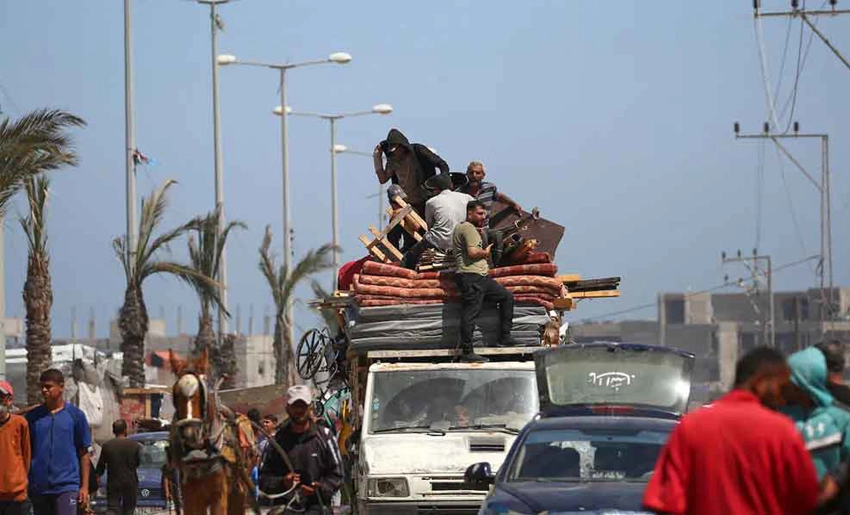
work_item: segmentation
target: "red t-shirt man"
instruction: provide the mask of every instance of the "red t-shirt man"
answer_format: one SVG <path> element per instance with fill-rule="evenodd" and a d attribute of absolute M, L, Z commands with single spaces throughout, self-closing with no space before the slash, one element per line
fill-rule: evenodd
<path fill-rule="evenodd" d="M 737 364 L 735 389 L 710 406 L 702 408 L 682 418 L 661 453 L 643 499 L 644 509 L 667 514 L 773 515 L 790 514 L 810 514 L 816 507 L 819 489 L 815 468 L 800 436 L 789 418 L 769 408 L 782 403 L 781 391 L 790 376 L 783 357 L 774 350 L 762 347 L 751 351 Z"/>

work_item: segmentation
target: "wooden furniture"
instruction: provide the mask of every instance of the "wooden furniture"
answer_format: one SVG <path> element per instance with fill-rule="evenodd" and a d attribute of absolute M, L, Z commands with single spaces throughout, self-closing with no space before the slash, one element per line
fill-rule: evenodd
<path fill-rule="evenodd" d="M 423 235 L 427 230 L 427 224 L 415 210 L 399 196 L 392 197 L 392 202 L 396 209 L 390 208 L 386 209 L 391 218 L 382 232 L 373 226 L 367 227 L 373 236 L 373 240 L 364 234 L 358 237 L 371 255 L 383 263 L 396 263 L 402 261 L 403 255 L 386 237 L 396 226 L 400 226 L 418 242 L 422 239 Z"/>

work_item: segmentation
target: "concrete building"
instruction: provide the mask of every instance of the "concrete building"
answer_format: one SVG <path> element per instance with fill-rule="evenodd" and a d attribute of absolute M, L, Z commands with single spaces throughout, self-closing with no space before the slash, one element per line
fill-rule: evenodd
<path fill-rule="evenodd" d="M 592 323 L 578 323 L 571 325 L 571 334 L 576 343 L 603 340 L 667 345 L 692 352 L 696 355 L 695 382 L 716 389 L 729 389 L 734 379 L 734 368 L 739 356 L 758 345 L 769 345 L 771 340 L 769 299 L 766 294 L 730 293 L 716 294 L 660 293 L 658 297 L 658 318 L 654 321 L 627 321 Z M 830 296 L 819 289 L 773 293 L 775 343 L 777 349 L 787 354 L 830 337 L 850 342 L 850 288 L 835 288 Z M 824 303 L 824 298 L 832 300 Z"/>

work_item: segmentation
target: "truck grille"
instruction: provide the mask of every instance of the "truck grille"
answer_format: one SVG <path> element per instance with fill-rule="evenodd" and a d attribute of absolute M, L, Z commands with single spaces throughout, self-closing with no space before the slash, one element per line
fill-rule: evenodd
<path fill-rule="evenodd" d="M 469 438 L 469 448 L 471 452 L 505 452 L 505 442 L 504 438 Z"/>

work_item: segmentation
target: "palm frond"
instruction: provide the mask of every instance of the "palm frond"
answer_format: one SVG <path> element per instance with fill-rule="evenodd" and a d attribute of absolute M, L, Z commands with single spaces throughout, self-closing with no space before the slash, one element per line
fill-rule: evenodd
<path fill-rule="evenodd" d="M 217 209 L 205 215 L 195 218 L 184 226 L 194 233 L 190 235 L 189 244 L 189 253 L 191 266 L 197 272 L 215 280 L 219 280 L 219 266 L 226 241 L 231 231 L 236 228 L 246 227 L 245 223 L 238 221 L 234 221 L 227 224 L 219 238 L 218 225 L 219 210 Z M 195 288 L 201 303 L 202 309 L 206 310 L 214 301 L 208 296 L 209 290 L 205 285 L 200 288 Z"/>
<path fill-rule="evenodd" d="M 279 282 L 279 278 L 284 276 L 276 270 L 274 254 L 270 250 L 272 239 L 271 226 L 267 226 L 263 240 L 259 251 L 260 255 L 259 268 L 268 283 L 272 293 L 273 300 L 279 312 L 281 304 L 281 290 Z"/>
<path fill-rule="evenodd" d="M 154 238 L 155 231 L 161 224 L 168 205 L 167 191 L 177 182 L 172 179 L 168 179 L 158 188 L 153 191 L 148 199 L 142 198 L 141 213 L 136 253 L 136 266 L 140 268 L 161 248 L 163 248 L 186 232 L 186 224 Z"/>
<path fill-rule="evenodd" d="M 41 109 L 30 113 L 15 121 L 7 119 L 0 122 L 0 214 L 4 213 L 12 197 L 23 187 L 26 179 L 68 165 L 73 166 L 77 164 L 77 156 L 73 149 L 73 142 L 66 130 L 72 128 L 85 126 L 85 122 L 80 118 L 60 110 Z"/>
<path fill-rule="evenodd" d="M 203 291 L 205 296 L 210 300 L 211 305 L 220 309 L 225 316 L 229 317 L 230 313 L 223 308 L 219 292 L 221 287 L 219 283 L 207 276 L 194 270 L 192 267 L 185 264 L 168 261 L 155 261 L 147 264 L 147 266 L 139 271 L 140 278 L 142 279 L 159 274 L 167 274 L 175 277 L 182 281 L 197 291 Z"/>
<path fill-rule="evenodd" d="M 331 259 L 334 251 L 336 247 L 330 244 L 324 244 L 316 250 L 310 250 L 296 265 L 290 274 L 285 274 L 286 270 L 282 270 L 285 279 L 282 283 L 281 294 L 281 300 L 284 305 L 288 304 L 296 288 L 300 282 L 312 275 L 324 271 L 333 267 Z"/>
<path fill-rule="evenodd" d="M 28 177 L 24 184 L 27 195 L 29 212 L 25 218 L 21 218 L 20 222 L 26 237 L 30 256 L 39 256 L 43 259 L 48 259 L 47 246 L 46 217 L 46 211 L 49 193 L 49 179 L 43 175 L 38 177 Z"/>
<path fill-rule="evenodd" d="M 117 237 L 112 240 L 113 250 L 119 262 L 121 263 L 125 273 L 125 277 L 128 283 L 132 280 L 131 269 L 132 257 L 128 254 L 126 246 L 126 241 L 124 237 Z"/>

